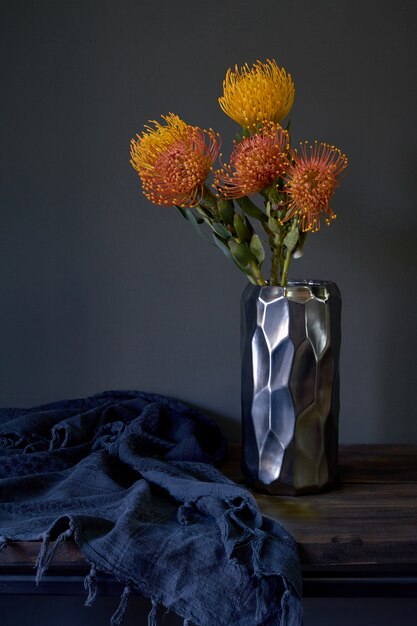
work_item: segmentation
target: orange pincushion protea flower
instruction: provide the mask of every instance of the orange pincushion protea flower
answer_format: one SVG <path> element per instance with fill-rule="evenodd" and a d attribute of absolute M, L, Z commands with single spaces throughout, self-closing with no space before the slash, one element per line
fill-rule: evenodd
<path fill-rule="evenodd" d="M 220 169 L 215 171 L 215 186 L 220 195 L 226 198 L 237 198 L 256 193 L 266 188 L 284 173 L 289 164 L 287 156 L 289 148 L 289 139 L 288 132 L 284 130 L 277 124 L 273 122 L 264 124 L 259 132 L 236 143 L 232 152 L 229 165 L 225 165 Z"/>
<path fill-rule="evenodd" d="M 171 114 L 163 117 L 167 125 L 162 125 L 157 122 L 153 122 L 154 128 L 147 126 L 142 135 L 131 141 L 131 164 L 138 172 L 142 181 L 143 191 L 147 198 L 155 204 L 165 206 L 196 206 L 203 195 L 203 185 L 217 157 L 220 145 L 219 136 L 212 130 L 205 131 L 198 127 L 188 125 L 175 115 Z"/>
<path fill-rule="evenodd" d="M 279 68 L 275 60 L 268 60 L 264 63 L 258 60 L 251 68 L 247 63 L 239 69 L 236 64 L 234 71 L 228 68 L 223 85 L 223 96 L 219 98 L 219 105 L 225 113 L 243 127 L 252 131 L 257 130 L 258 126 L 266 121 L 280 123 L 288 114 L 293 104 L 295 91 L 294 84 L 290 74 L 287 74 L 284 68 Z"/>
<path fill-rule="evenodd" d="M 317 140 L 313 145 L 308 145 L 309 142 L 301 143 L 299 152 L 293 151 L 293 162 L 287 170 L 287 181 L 285 185 L 285 189 L 288 198 L 287 203 L 288 210 L 283 222 L 297 216 L 302 231 L 318 231 L 320 227 L 320 220 L 323 215 L 327 224 L 336 217 L 328 204 L 338 184 L 337 177 L 348 166 L 348 159 L 339 149 L 324 143 L 317 144 Z"/>

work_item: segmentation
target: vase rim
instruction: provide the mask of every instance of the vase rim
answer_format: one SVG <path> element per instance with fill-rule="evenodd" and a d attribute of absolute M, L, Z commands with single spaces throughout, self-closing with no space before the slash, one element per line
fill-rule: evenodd
<path fill-rule="evenodd" d="M 283 290 L 289 287 L 325 287 L 336 286 L 335 282 L 330 280 L 314 279 L 291 279 L 293 280 L 288 280 L 286 288 L 279 285 L 254 285 L 250 283 L 246 286 L 249 287 L 263 289 Z"/>
<path fill-rule="evenodd" d="M 243 299 L 261 298 L 270 301 L 283 297 L 293 301 L 305 302 L 312 298 L 326 301 L 330 297 L 336 297 L 340 299 L 340 290 L 337 284 L 333 281 L 314 279 L 296 279 L 288 281 L 286 287 L 270 285 L 254 285 L 249 283 L 244 290 L 242 296 Z"/>
<path fill-rule="evenodd" d="M 319 279 L 296 279 L 292 280 L 288 280 L 287 286 L 316 287 L 334 285 L 335 283 L 334 281 Z"/>

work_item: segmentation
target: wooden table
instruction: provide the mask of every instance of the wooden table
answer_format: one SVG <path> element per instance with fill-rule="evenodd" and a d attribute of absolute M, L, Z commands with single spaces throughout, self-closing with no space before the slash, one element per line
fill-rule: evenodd
<path fill-rule="evenodd" d="M 290 497 L 254 494 L 262 512 L 282 523 L 296 538 L 299 548 L 304 584 L 304 597 L 340 596 L 376 596 L 417 597 L 417 445 L 346 445 L 340 447 L 340 485 L 332 491 L 319 495 Z M 68 541 L 59 548 L 49 572 L 37 589 L 34 584 L 33 568 L 39 548 L 38 542 L 12 543 L 0 556 L 0 593 L 37 593 L 84 594 L 81 580 L 89 569 L 77 547 Z M 230 460 L 223 469 L 228 476 L 238 482 L 243 482 L 239 460 L 240 452 L 238 446 L 232 446 Z M 110 578 L 102 577 L 102 591 L 106 593 L 120 593 L 120 588 Z"/>
<path fill-rule="evenodd" d="M 320 495 L 289 497 L 255 495 L 262 513 L 281 522 L 296 538 L 299 548 L 306 597 L 331 596 L 378 596 L 417 597 L 417 445 L 363 445 L 341 445 L 339 454 L 340 484 L 336 489 Z M 231 458 L 227 468 L 228 475 L 238 481 L 242 480 L 239 468 L 238 450 L 233 450 L 235 458 Z"/>

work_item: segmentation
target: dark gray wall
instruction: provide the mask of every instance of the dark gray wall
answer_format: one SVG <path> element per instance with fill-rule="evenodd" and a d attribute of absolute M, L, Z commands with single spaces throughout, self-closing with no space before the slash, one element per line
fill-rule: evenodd
<path fill-rule="evenodd" d="M 152 206 L 141 194 L 139 180 L 129 164 L 129 141 L 146 121 L 173 110 L 190 123 L 214 127 L 223 134 L 225 155 L 236 127 L 216 105 L 226 67 L 272 56 L 294 76 L 297 97 L 291 117 L 294 137 L 324 140 L 340 146 L 350 157 L 349 171 L 334 201 L 339 219 L 309 240 L 305 257 L 292 268 L 292 276 L 334 279 L 341 287 L 344 302 L 343 327 L 341 437 L 343 441 L 417 441 L 416 396 L 416 174 L 417 46 L 415 32 L 417 5 L 413 0 L 272 0 L 152 1 L 130 0 L 2 0 L 1 5 L 1 185 L 0 270 L 0 405 L 29 405 L 69 397 L 82 396 L 111 388 L 134 388 L 168 394 L 193 403 L 215 415 L 233 440 L 239 437 L 239 298 L 246 281 L 211 244 L 202 242 L 174 210 Z"/>

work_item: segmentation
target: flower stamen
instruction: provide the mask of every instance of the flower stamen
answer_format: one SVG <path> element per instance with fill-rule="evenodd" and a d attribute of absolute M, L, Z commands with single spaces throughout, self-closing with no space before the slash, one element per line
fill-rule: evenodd
<path fill-rule="evenodd" d="M 226 198 L 237 198 L 256 193 L 266 188 L 283 175 L 289 164 L 287 156 L 289 149 L 289 135 L 278 124 L 271 122 L 264 122 L 259 132 L 235 144 L 230 159 L 230 164 L 222 164 L 221 168 L 215 171 L 215 178 L 214 185 L 219 195 Z"/>
<path fill-rule="evenodd" d="M 310 231 L 314 232 L 320 230 L 320 219 L 324 216 L 325 223 L 329 225 L 336 216 L 328 205 L 338 183 L 337 178 L 348 165 L 348 159 L 339 149 L 333 146 L 315 141 L 313 145 L 306 142 L 300 144 L 300 150 L 291 152 L 292 162 L 287 171 L 287 180 L 283 189 L 287 194 L 287 212 L 282 222 L 286 221 L 296 217 L 300 225 L 302 231 Z"/>
<path fill-rule="evenodd" d="M 185 206 L 196 206 L 203 195 L 204 183 L 217 157 L 220 146 L 220 137 L 211 129 L 205 131 L 198 127 L 188 125 L 175 115 L 171 114 L 164 117 L 166 126 L 153 121 L 154 127 L 146 126 L 142 135 L 131 141 L 131 164 L 138 172 L 142 181 L 143 191 L 147 198 L 155 204 L 166 206 L 180 205 Z"/>
<path fill-rule="evenodd" d="M 283 68 L 279 68 L 275 60 L 268 60 L 264 63 L 259 60 L 251 67 L 247 64 L 240 68 L 236 65 L 234 70 L 228 69 L 223 84 L 223 96 L 219 98 L 219 105 L 225 113 L 243 127 L 253 132 L 257 131 L 259 127 L 265 120 L 280 123 L 288 114 L 293 104 L 295 91 L 294 84 L 290 75 Z"/>

